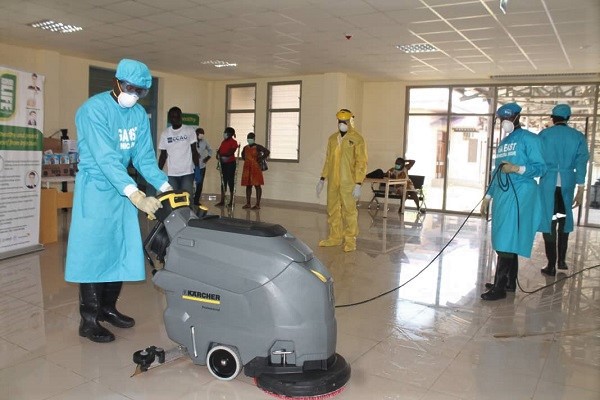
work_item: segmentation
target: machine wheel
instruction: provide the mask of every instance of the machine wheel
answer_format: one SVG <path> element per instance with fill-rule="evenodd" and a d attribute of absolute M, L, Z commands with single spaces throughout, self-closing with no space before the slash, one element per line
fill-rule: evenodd
<path fill-rule="evenodd" d="M 240 372 L 242 368 L 242 364 L 237 352 L 234 348 L 224 345 L 217 345 L 212 347 L 208 353 L 206 359 L 206 364 L 209 371 L 215 378 L 225 381 L 233 380 Z"/>

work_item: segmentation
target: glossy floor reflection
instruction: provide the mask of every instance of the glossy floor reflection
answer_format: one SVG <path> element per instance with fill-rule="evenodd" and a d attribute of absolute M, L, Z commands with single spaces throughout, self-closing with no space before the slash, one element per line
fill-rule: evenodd
<path fill-rule="evenodd" d="M 337 309 L 338 350 L 352 365 L 352 377 L 345 391 L 336 399 L 600 399 L 600 268 L 587 271 L 529 296 L 521 291 L 497 302 L 483 302 L 478 299 L 485 282 L 489 281 L 496 261 L 489 244 L 490 226 L 479 218 L 471 218 L 445 250 L 420 275 L 399 290 L 363 305 Z M 125 284 L 119 309 L 137 319 L 134 329 L 110 328 L 118 339 L 110 344 L 96 344 L 78 336 L 78 288 L 63 281 L 66 229 L 62 228 L 62 242 L 46 246 L 45 251 L 0 261 L 0 399 L 92 399 L 129 400 L 270 399 L 243 375 L 231 382 L 216 381 L 204 367 L 195 366 L 187 359 L 181 359 L 133 378 L 132 352 L 154 344 L 168 349 L 175 346 L 166 335 L 162 320 L 165 298 L 150 282 Z M 266 206 L 259 211 L 235 210 L 234 217 L 280 223 L 310 246 L 335 277 L 336 302 L 340 305 L 366 300 L 406 282 L 426 267 L 456 232 L 466 217 L 433 213 L 420 216 L 409 210 L 403 220 L 391 209 L 388 220 L 364 208 L 359 213 L 360 234 L 357 252 L 345 253 L 339 248 L 317 248 L 317 242 L 327 234 L 326 217 L 322 211 Z M 567 261 L 570 273 L 600 263 L 600 230 L 579 228 L 571 235 Z M 520 258 L 520 285 L 528 291 L 554 281 L 538 273 L 545 263 L 542 239 L 537 237 L 532 259 Z M 152 224 L 143 219 L 143 228 L 146 233 Z M 60 215 L 66 227 L 69 215 Z"/>

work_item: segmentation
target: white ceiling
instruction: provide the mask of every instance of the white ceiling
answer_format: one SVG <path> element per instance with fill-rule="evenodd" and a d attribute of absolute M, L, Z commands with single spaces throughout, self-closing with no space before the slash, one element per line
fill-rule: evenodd
<path fill-rule="evenodd" d="M 499 10 L 499 0 L 124 0 L 0 0 L 0 42 L 55 50 L 61 53 L 114 63 L 124 57 L 142 60 L 152 69 L 206 79 L 225 79 L 267 77 L 343 72 L 364 80 L 482 79 L 491 75 L 585 73 L 600 71 L 600 0 L 509 0 L 507 16 Z M 26 25 L 44 18 L 83 27 L 83 31 L 69 34 L 50 33 Z M 395 44 L 429 43 L 441 50 L 433 53 L 405 54 L 396 49 Z M 208 60 L 220 60 L 239 64 L 237 68 L 219 68 L 201 63 Z"/>

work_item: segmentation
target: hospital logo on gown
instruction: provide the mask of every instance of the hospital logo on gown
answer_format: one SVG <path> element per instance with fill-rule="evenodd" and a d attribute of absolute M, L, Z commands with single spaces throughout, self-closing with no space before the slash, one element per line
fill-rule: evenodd
<path fill-rule="evenodd" d="M 138 127 L 127 129 L 118 129 L 120 144 L 120 149 L 125 150 L 132 149 L 135 145 L 135 143 Z"/>
<path fill-rule="evenodd" d="M 502 145 L 499 146 L 497 150 L 497 158 L 504 157 L 512 156 L 516 155 L 516 150 L 517 144 L 518 143 L 515 142 L 511 143 L 506 143 Z"/>

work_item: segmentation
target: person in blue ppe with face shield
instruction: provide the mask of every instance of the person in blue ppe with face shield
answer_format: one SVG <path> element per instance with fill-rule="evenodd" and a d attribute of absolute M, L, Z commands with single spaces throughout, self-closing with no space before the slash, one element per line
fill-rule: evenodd
<path fill-rule="evenodd" d="M 501 129 L 506 135 L 500 142 L 496 150 L 495 169 L 492 174 L 493 178 L 487 193 L 481 205 L 481 215 L 487 214 L 489 203 L 492 199 L 492 246 L 498 255 L 495 278 L 493 284 L 486 284 L 489 290 L 481 294 L 482 300 L 496 300 L 505 298 L 507 291 L 515 292 L 518 269 L 518 256 L 530 257 L 534 238 L 541 219 L 541 206 L 536 178 L 542 176 L 546 170 L 540 138 L 533 133 L 522 128 L 520 124 L 521 107 L 516 103 L 509 103 L 500 107 L 496 113 L 501 122 Z"/>
<path fill-rule="evenodd" d="M 555 276 L 558 260 L 558 269 L 566 270 L 568 267 L 565 261 L 569 234 L 574 228 L 573 216 L 571 206 L 576 207 L 582 204 L 583 198 L 587 164 L 589 159 L 589 152 L 584 134 L 577 130 L 568 126 L 567 123 L 571 115 L 571 107 L 566 104 L 559 104 L 553 108 L 551 116 L 553 126 L 541 131 L 539 135 L 541 139 L 544 158 L 547 165 L 548 171 L 540 180 L 540 188 L 542 193 L 543 211 L 543 216 L 539 229 L 543 234 L 547 264 L 541 271 L 544 275 Z M 576 185 L 577 191 L 574 197 Z"/>
<path fill-rule="evenodd" d="M 325 247 L 338 246 L 344 243 L 343 250 L 349 252 L 356 250 L 356 238 L 358 234 L 358 211 L 355 203 L 360 198 L 361 186 L 366 174 L 367 162 L 367 153 L 366 144 L 363 138 L 354 128 L 352 123 L 353 113 L 346 109 L 342 109 L 335 114 L 338 121 L 338 131 L 330 135 L 327 146 L 326 157 L 320 179 L 317 184 L 316 190 L 319 197 L 327 178 L 327 208 L 329 231 L 328 238 L 320 241 L 319 246 Z"/>
<path fill-rule="evenodd" d="M 79 334 L 95 342 L 111 342 L 116 337 L 98 322 L 103 321 L 120 328 L 131 328 L 135 323 L 134 319 L 117 311 L 116 304 L 124 281 L 139 281 L 145 279 L 145 264 L 138 215 L 138 208 L 152 219 L 161 205 L 159 200 L 140 191 L 127 171 L 130 162 L 152 186 L 162 192 L 172 190 L 166 175 L 158 168 L 147 113 L 137 101 L 148 93 L 152 83 L 152 77 L 146 65 L 136 60 L 124 59 L 118 63 L 112 90 L 95 95 L 86 101 L 76 113 L 76 122 L 80 160 L 74 188 L 74 198 L 66 258 L 65 281 L 79 283 L 81 320 Z"/>

